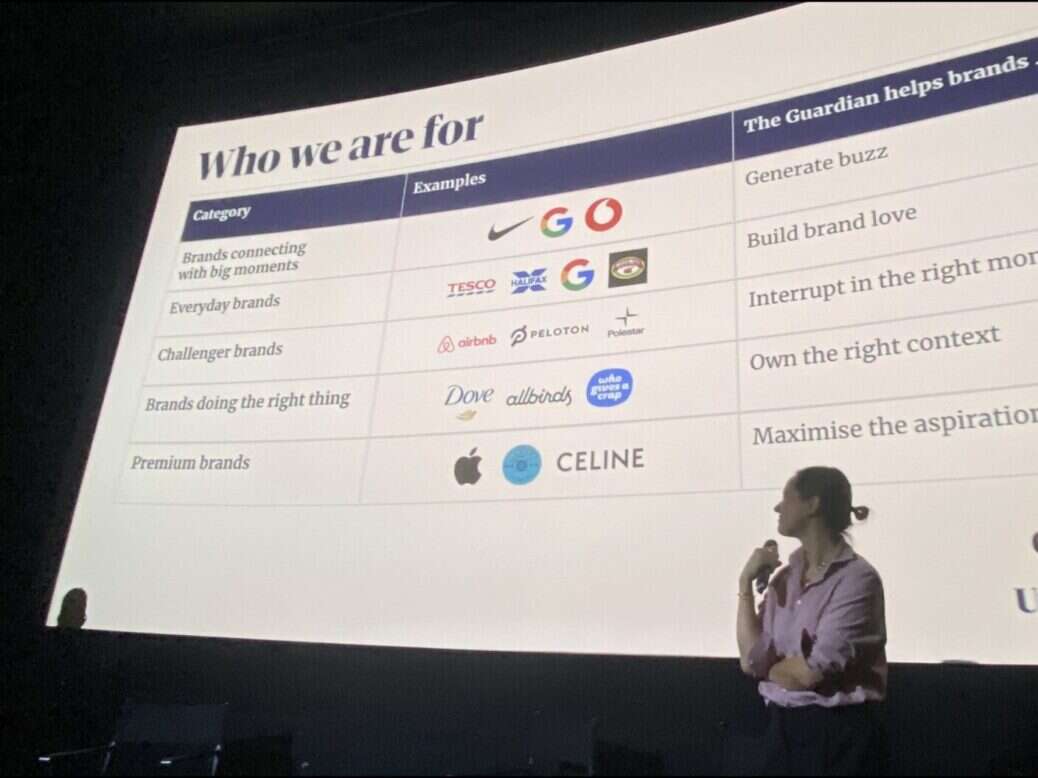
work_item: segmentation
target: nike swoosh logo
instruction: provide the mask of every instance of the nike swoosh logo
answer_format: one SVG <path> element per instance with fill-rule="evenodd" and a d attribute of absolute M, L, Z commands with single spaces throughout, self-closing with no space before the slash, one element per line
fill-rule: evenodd
<path fill-rule="evenodd" d="M 531 216 L 498 232 L 493 225 L 488 232 L 488 239 L 491 241 L 495 241 L 531 220 L 533 217 Z"/>

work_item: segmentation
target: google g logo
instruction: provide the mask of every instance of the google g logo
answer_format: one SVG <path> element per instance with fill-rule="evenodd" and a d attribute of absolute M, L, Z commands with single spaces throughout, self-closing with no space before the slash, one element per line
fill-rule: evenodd
<path fill-rule="evenodd" d="M 547 237 L 556 238 L 566 234 L 573 227 L 573 218 L 563 215 L 568 213 L 568 209 L 560 207 L 556 207 L 551 209 L 544 214 L 541 221 L 541 231 Z M 550 226 L 554 217 L 559 216 L 555 221 L 555 227 Z"/>
<path fill-rule="evenodd" d="M 617 225 L 623 216 L 623 207 L 617 199 L 610 197 L 595 200 L 586 210 L 584 220 L 587 227 L 596 232 L 603 232 L 611 229 Z M 542 234 L 551 238 L 557 238 L 563 236 L 573 228 L 574 218 L 568 215 L 569 211 L 564 207 L 556 207 L 547 211 L 542 217 L 540 227 Z"/>
<path fill-rule="evenodd" d="M 563 285 L 567 290 L 574 291 L 579 291 L 588 287 L 593 280 L 595 273 L 593 269 L 584 270 L 580 270 L 575 273 L 573 271 L 575 268 L 588 266 L 590 263 L 588 259 L 579 258 L 573 260 L 566 264 L 561 273 L 561 280 Z M 575 275 L 577 281 L 572 280 Z"/>

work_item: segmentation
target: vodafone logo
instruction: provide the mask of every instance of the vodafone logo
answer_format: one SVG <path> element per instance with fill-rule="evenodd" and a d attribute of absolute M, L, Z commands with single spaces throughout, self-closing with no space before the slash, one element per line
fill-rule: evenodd
<path fill-rule="evenodd" d="M 496 345 L 497 341 L 495 335 L 491 334 L 483 337 L 477 336 L 470 336 L 464 337 L 456 341 L 450 336 L 444 336 L 439 343 L 436 350 L 438 354 L 445 354 L 454 352 L 457 349 L 462 349 Z"/>
<path fill-rule="evenodd" d="M 488 294 L 493 293 L 496 289 L 496 280 L 492 278 L 487 279 L 470 280 L 448 283 L 447 285 L 448 289 L 447 298 L 463 297 L 468 296 Z"/>
<path fill-rule="evenodd" d="M 624 211 L 621 203 L 618 199 L 611 197 L 603 197 L 592 202 L 584 213 L 584 222 L 587 228 L 595 232 L 604 232 L 610 230 L 618 224 L 623 216 Z M 542 216 L 540 228 L 543 235 L 549 238 L 558 238 L 568 233 L 574 227 L 574 218 L 567 207 L 558 206 L 550 209 Z"/>
<path fill-rule="evenodd" d="M 616 199 L 611 197 L 607 197 L 594 201 L 588 208 L 585 215 L 585 223 L 591 231 L 601 232 L 609 230 L 618 224 L 623 214 L 622 204 Z"/>

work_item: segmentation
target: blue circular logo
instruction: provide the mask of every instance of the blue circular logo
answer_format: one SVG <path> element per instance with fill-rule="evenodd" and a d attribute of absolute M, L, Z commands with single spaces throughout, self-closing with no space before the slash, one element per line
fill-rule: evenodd
<path fill-rule="evenodd" d="M 504 458 L 502 469 L 505 478 L 511 483 L 517 485 L 525 485 L 534 480 L 540 472 L 542 463 L 539 451 L 532 446 L 523 444 L 512 448 Z"/>
<path fill-rule="evenodd" d="M 592 406 L 601 407 L 612 407 L 626 402 L 633 390 L 633 378 L 630 371 L 620 368 L 612 368 L 599 371 L 592 376 L 587 385 L 587 400 Z"/>

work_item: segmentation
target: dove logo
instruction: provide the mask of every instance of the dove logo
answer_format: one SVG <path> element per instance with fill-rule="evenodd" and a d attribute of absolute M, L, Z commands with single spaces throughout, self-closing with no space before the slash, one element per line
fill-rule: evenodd
<path fill-rule="evenodd" d="M 492 402 L 495 390 L 493 388 L 481 389 L 469 389 L 464 387 L 459 384 L 451 384 L 448 388 L 447 394 L 444 403 L 445 407 L 467 406 L 485 404 Z"/>

